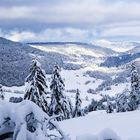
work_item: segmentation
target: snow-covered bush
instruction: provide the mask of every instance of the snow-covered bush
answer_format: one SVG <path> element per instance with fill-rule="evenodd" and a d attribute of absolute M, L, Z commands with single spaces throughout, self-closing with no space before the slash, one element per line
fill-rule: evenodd
<path fill-rule="evenodd" d="M 101 98 L 98 103 L 100 105 L 97 105 L 101 108 L 97 110 L 106 110 L 107 113 L 112 113 L 114 109 L 116 106 L 115 101 L 114 103 L 115 98 L 113 97 L 108 96 L 110 95 L 100 95 L 102 96 L 102 100 Z"/>
<path fill-rule="evenodd" d="M 59 127 L 56 121 L 54 121 L 55 116 L 50 117 L 44 112 L 38 106 L 32 102 L 28 100 L 25 100 L 20 103 L 14 104 L 9 102 L 1 101 L 0 104 L 0 139 L 5 133 L 5 135 L 11 133 L 14 140 L 68 140 L 68 138 L 64 133 Z"/>
<path fill-rule="evenodd" d="M 112 130 L 113 129 L 107 128 L 103 130 L 98 134 L 98 139 L 101 140 L 121 140 L 121 138 Z"/>
<path fill-rule="evenodd" d="M 98 105 L 98 101 L 97 101 L 93 99 L 92 100 L 88 107 L 88 112 L 95 111 L 97 110 Z"/>
<path fill-rule="evenodd" d="M 105 110 L 106 109 L 106 105 L 105 107 L 104 102 L 105 102 L 107 101 L 103 98 L 98 101 L 93 99 L 92 100 L 91 102 L 85 110 L 88 110 L 88 112 L 99 110 Z"/>
<path fill-rule="evenodd" d="M 96 94 L 98 93 L 93 89 L 92 90 L 91 88 L 87 90 L 87 93 Z"/>
<path fill-rule="evenodd" d="M 112 113 L 114 110 L 112 102 L 109 100 L 107 100 L 106 112 L 108 113 Z"/>

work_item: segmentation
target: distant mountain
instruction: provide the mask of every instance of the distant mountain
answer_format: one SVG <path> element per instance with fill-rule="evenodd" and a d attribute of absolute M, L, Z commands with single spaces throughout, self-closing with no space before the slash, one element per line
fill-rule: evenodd
<path fill-rule="evenodd" d="M 140 58 L 140 52 L 137 53 L 130 53 L 126 54 L 126 53 L 122 55 L 117 56 L 107 57 L 106 59 L 103 63 L 102 62 L 100 66 L 112 67 L 116 67 L 127 64 L 128 63 L 132 61 L 136 61 L 134 60 Z"/>
<path fill-rule="evenodd" d="M 132 54 L 140 52 L 140 44 L 136 44 L 136 45 L 137 46 L 132 49 L 126 52 L 124 52 L 130 54 L 131 53 Z"/>
<path fill-rule="evenodd" d="M 85 72 L 85 76 L 88 76 L 93 77 L 97 79 L 104 80 L 111 80 L 111 76 L 113 76 L 115 72 L 114 71 L 106 70 L 105 66 L 106 67 L 117 67 L 125 65 L 140 58 L 140 51 L 138 46 L 133 48 L 128 51 L 121 53 L 119 53 L 109 48 L 99 46 L 88 43 L 72 42 L 38 42 L 23 44 L 18 42 L 14 42 L 6 39 L 4 38 L 0 38 L 0 84 L 2 84 L 8 86 L 19 85 L 23 85 L 26 77 L 28 75 L 32 58 L 37 56 L 37 58 L 41 62 L 43 69 L 45 69 L 46 73 L 50 74 L 52 71 L 53 66 L 57 63 L 61 67 L 64 69 L 69 70 L 77 70 L 83 68 L 88 68 L 86 74 Z M 124 68 L 124 72 L 125 74 L 125 70 Z"/>
<path fill-rule="evenodd" d="M 41 62 L 43 67 L 47 73 L 51 73 L 52 71 L 52 69 L 55 63 L 57 63 L 61 66 L 65 66 L 63 63 L 63 59 L 65 60 L 69 59 L 69 57 L 64 55 L 53 52 L 51 53 L 44 52 L 35 48 L 33 48 L 25 44 L 20 43 L 11 41 L 3 38 L 0 38 L 0 84 L 2 84 L 8 86 L 19 85 L 23 85 L 25 79 L 29 72 L 31 62 L 33 57 L 37 56 L 37 57 Z"/>
<path fill-rule="evenodd" d="M 109 48 L 115 51 L 120 52 L 118 54 L 113 56 L 109 56 L 104 59 L 104 62 L 101 63 L 100 66 L 107 67 L 118 67 L 122 65 L 124 65 L 131 62 L 131 61 L 135 61 L 136 59 L 140 58 L 140 43 L 138 42 L 125 42 L 127 41 L 119 42 L 112 42 L 105 40 L 96 40 L 98 41 L 94 41 L 93 44 L 99 45 L 106 48 Z"/>
<path fill-rule="evenodd" d="M 108 48 L 113 50 L 117 52 L 121 52 L 120 53 L 128 51 L 135 48 L 136 46 L 140 46 L 140 43 L 139 42 L 135 42 L 123 41 L 119 42 L 119 41 L 114 42 L 116 41 L 111 41 L 113 42 L 106 40 L 95 40 L 97 41 L 93 41 L 92 44 L 101 46 L 102 47 Z"/>
<path fill-rule="evenodd" d="M 118 53 L 109 48 L 107 48 L 91 44 L 92 43 L 88 43 L 74 42 L 34 42 L 30 43 L 27 44 L 31 45 L 36 46 L 41 46 L 43 49 L 43 46 L 45 51 L 45 47 L 52 47 L 50 48 L 55 47 L 56 49 L 56 47 L 60 49 L 61 48 L 63 48 L 67 50 L 67 49 L 71 50 L 69 49 L 73 49 L 73 52 L 77 53 L 77 49 L 79 54 L 80 53 L 82 55 L 86 55 L 90 56 L 90 55 L 94 57 L 99 57 L 110 56 L 118 54 Z M 86 52 L 86 50 L 90 53 L 88 55 Z M 83 50 L 84 48 L 85 50 Z"/>

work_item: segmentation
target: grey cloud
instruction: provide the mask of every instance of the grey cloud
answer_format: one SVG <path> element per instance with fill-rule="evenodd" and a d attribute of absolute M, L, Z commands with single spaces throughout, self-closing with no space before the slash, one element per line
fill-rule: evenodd
<path fill-rule="evenodd" d="M 64 0 L 31 0 L 1 0 L 0 3 L 0 27 L 2 28 L 2 32 L 8 32 L 10 33 L 8 37 L 13 36 L 13 31 L 18 30 L 14 34 L 14 36 L 17 32 L 17 38 L 20 40 L 28 40 L 24 39 L 18 36 L 24 35 L 29 36 L 30 39 L 36 39 L 38 34 L 38 38 L 42 39 L 44 34 L 44 39 L 48 40 L 61 40 L 59 41 L 66 40 L 83 40 L 87 41 L 98 38 L 115 38 L 119 38 L 119 36 L 123 38 L 126 36 L 127 37 L 135 36 L 137 38 L 140 34 L 136 31 L 140 31 L 140 1 L 136 0 L 114 0 L 116 1 L 110 0 L 70 0 L 72 1 Z M 72 29 L 69 31 L 68 33 L 68 29 Z M 130 33 L 133 31 L 133 34 Z"/>

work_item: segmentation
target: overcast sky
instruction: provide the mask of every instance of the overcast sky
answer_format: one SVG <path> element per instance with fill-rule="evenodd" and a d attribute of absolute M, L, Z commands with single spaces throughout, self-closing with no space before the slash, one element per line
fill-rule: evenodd
<path fill-rule="evenodd" d="M 0 36 L 1 36 L 17 41 L 73 41 L 90 42 L 94 40 L 100 39 L 115 40 L 132 40 L 130 41 L 140 40 L 140 0 L 0 0 Z"/>

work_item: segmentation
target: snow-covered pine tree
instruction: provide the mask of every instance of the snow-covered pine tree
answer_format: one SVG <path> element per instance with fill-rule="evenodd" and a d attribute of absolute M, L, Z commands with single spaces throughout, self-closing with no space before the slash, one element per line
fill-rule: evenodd
<path fill-rule="evenodd" d="M 108 113 L 112 113 L 114 111 L 113 106 L 110 100 L 108 99 L 107 98 L 107 103 L 106 112 Z"/>
<path fill-rule="evenodd" d="M 93 99 L 92 100 L 91 102 L 88 106 L 88 112 L 96 111 L 98 106 L 98 101 Z"/>
<path fill-rule="evenodd" d="M 131 91 L 130 96 L 129 105 L 131 109 L 129 110 L 136 110 L 140 102 L 140 91 L 139 80 L 139 76 L 137 71 L 136 68 L 135 64 L 132 64 L 131 77 Z"/>
<path fill-rule="evenodd" d="M 74 117 L 77 117 L 82 116 L 82 112 L 81 105 L 82 102 L 80 98 L 80 92 L 78 88 L 76 94 L 75 108 L 74 113 Z"/>
<path fill-rule="evenodd" d="M 127 87 L 126 87 L 122 93 L 117 95 L 115 100 L 116 102 L 116 112 L 125 112 L 130 110 L 129 107 L 128 103 L 129 101 L 128 102 L 130 92 Z"/>
<path fill-rule="evenodd" d="M 0 99 L 3 100 L 4 100 L 4 94 L 1 83 L 0 86 Z"/>
<path fill-rule="evenodd" d="M 67 119 L 71 118 L 71 112 L 72 112 L 70 104 L 69 98 L 66 97 L 64 93 L 65 86 L 64 81 L 63 81 L 59 72 L 60 72 L 60 68 L 56 65 L 55 64 L 52 76 L 50 88 L 52 92 L 51 101 L 50 105 L 49 110 L 51 116 L 55 115 L 59 115 L 61 116 L 56 119 L 60 121 L 62 121 L 60 120 Z"/>
<path fill-rule="evenodd" d="M 46 88 L 47 90 L 46 78 L 45 73 L 41 68 L 39 62 L 38 63 L 37 59 L 33 59 L 31 68 L 30 69 L 30 74 L 27 76 L 25 86 L 26 84 L 26 89 L 24 97 L 24 99 L 30 100 L 34 102 L 35 103 L 47 113 L 48 113 L 48 108 L 47 97 L 47 93 Z"/>
<path fill-rule="evenodd" d="M 72 118 L 73 116 L 73 114 L 74 110 L 73 105 L 70 98 L 68 97 L 67 96 L 67 101 L 69 108 L 69 118 Z"/>

